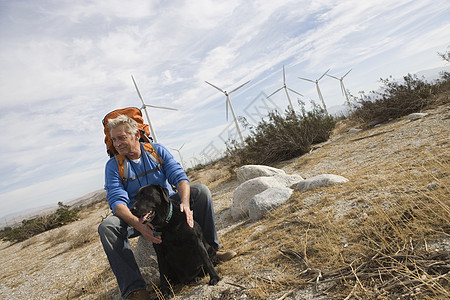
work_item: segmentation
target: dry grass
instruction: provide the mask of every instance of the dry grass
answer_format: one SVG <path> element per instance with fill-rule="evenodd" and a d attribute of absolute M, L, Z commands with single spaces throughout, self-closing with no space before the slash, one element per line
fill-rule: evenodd
<path fill-rule="evenodd" d="M 239 249 L 239 258 L 221 267 L 220 272 L 241 279 L 238 283 L 247 287 L 249 295 L 263 300 L 273 293 L 285 290 L 292 286 L 307 286 L 313 284 L 319 275 L 324 279 L 339 285 L 334 296 L 344 296 L 350 294 L 356 283 L 364 293 L 359 296 L 371 294 L 380 296 L 384 292 L 413 296 L 450 295 L 448 291 L 448 275 L 449 249 L 430 248 L 431 241 L 445 240 L 449 242 L 449 205 L 441 200 L 449 197 L 448 183 L 433 191 L 410 195 L 406 194 L 396 199 L 383 197 L 371 199 L 366 199 L 369 209 L 355 209 L 349 212 L 342 218 L 336 218 L 333 213 L 322 206 L 303 208 L 298 192 L 291 200 L 289 204 L 273 213 L 263 222 L 243 227 L 224 237 L 225 247 Z M 283 249 L 287 249 L 292 255 L 288 255 Z"/>
<path fill-rule="evenodd" d="M 192 184 L 193 183 L 201 183 L 207 185 L 211 191 L 219 189 L 226 183 L 236 178 L 235 170 L 226 164 L 224 160 L 220 160 L 213 163 L 206 168 L 198 170 L 190 170 L 187 174 Z"/>
<path fill-rule="evenodd" d="M 107 300 L 111 299 L 113 289 L 115 282 L 111 283 L 111 282 L 114 277 L 110 267 L 106 266 L 104 269 L 97 273 L 86 273 L 82 280 L 84 283 L 82 287 L 76 287 L 76 283 L 67 289 L 67 295 L 66 299 L 79 299 L 85 297 L 92 299 L 95 295 L 95 299 L 102 300 Z"/>
<path fill-rule="evenodd" d="M 54 247 L 58 245 L 62 244 L 68 241 L 68 237 L 70 233 L 70 231 L 66 228 L 64 227 L 58 230 L 54 230 L 49 233 L 47 242 L 49 243 L 49 247 Z"/>
<path fill-rule="evenodd" d="M 69 236 L 70 243 L 69 244 L 71 249 L 81 248 L 82 247 L 94 241 L 97 241 L 98 237 L 97 230 L 92 226 L 86 226 L 82 228 L 78 231 L 79 232 L 74 233 Z"/>
<path fill-rule="evenodd" d="M 236 283 L 245 287 L 245 293 L 257 299 L 265 299 L 270 295 L 288 290 L 293 286 L 316 289 L 316 296 L 326 292 L 328 297 L 364 297 L 386 299 L 394 296 L 428 298 L 437 296 L 450 297 L 448 276 L 450 259 L 450 210 L 449 175 L 448 128 L 435 128 L 437 132 L 444 132 L 444 136 L 437 136 L 433 142 L 438 146 L 427 144 L 411 144 L 390 152 L 391 157 L 383 160 L 375 159 L 376 155 L 383 155 L 382 146 L 375 153 L 371 153 L 372 145 L 384 145 L 386 134 L 360 140 L 358 145 L 346 144 L 349 155 L 363 149 L 366 157 L 351 169 L 351 164 L 343 157 L 348 166 L 346 176 L 351 182 L 342 185 L 294 193 L 288 202 L 260 222 L 249 222 L 222 237 L 224 248 L 238 249 L 239 257 L 220 267 L 220 272 L 237 278 Z M 329 162 L 334 152 L 325 145 L 322 151 L 297 161 L 299 171 L 308 166 Z M 376 132 L 390 130 L 383 127 Z"/>

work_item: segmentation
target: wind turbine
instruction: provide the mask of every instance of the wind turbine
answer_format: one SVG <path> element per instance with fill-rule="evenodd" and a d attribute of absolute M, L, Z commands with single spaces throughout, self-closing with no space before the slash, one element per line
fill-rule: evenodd
<path fill-rule="evenodd" d="M 171 148 L 172 150 L 177 151 L 180 157 L 180 162 L 183 169 L 185 169 L 183 159 L 180 151 L 183 147 L 185 144 L 184 142 L 183 144 L 179 149 Z"/>
<path fill-rule="evenodd" d="M 323 97 L 320 90 L 318 82 L 327 74 L 330 69 L 329 69 L 324 73 L 317 79 L 315 81 L 310 79 L 298 77 L 300 79 L 308 81 L 315 83 L 319 98 L 321 101 L 326 114 L 328 114 L 325 102 L 324 101 Z"/>
<path fill-rule="evenodd" d="M 283 86 L 268 96 L 269 97 L 270 97 L 278 92 L 283 89 L 284 89 L 290 105 L 291 110 L 294 111 L 294 109 L 290 98 L 288 92 L 288 90 L 292 92 L 301 96 L 303 96 L 303 95 L 291 89 L 286 86 L 286 82 L 285 69 L 283 64 Z"/>
<path fill-rule="evenodd" d="M 215 88 L 221 92 L 225 94 L 226 98 L 226 118 L 228 122 L 228 107 L 230 107 L 231 112 L 233 116 L 234 120 L 239 136 L 243 145 L 244 141 L 241 131 L 239 127 L 238 121 L 236 117 L 235 113 L 230 100 L 229 95 L 239 89 L 251 81 L 248 81 L 236 88 L 229 92 L 229 93 L 210 83 L 206 81 L 205 82 Z"/>
<path fill-rule="evenodd" d="M 145 104 L 137 85 L 133 76 L 134 75 L 131 75 L 132 79 L 139 97 L 142 102 L 143 106 L 142 105 L 141 110 L 144 109 L 146 114 L 147 119 L 148 121 L 152 136 L 155 142 L 158 142 L 156 134 L 154 130 L 148 113 L 147 108 L 148 107 L 163 109 L 172 110 L 177 111 L 177 109 L 166 107 L 151 105 L 149 105 Z"/>
<path fill-rule="evenodd" d="M 327 74 L 327 76 L 334 78 L 338 80 L 339 80 L 342 93 L 345 97 L 346 99 L 346 103 L 351 109 L 351 107 L 348 94 L 345 88 L 343 81 L 344 77 L 353 69 L 351 69 L 340 78 Z"/>

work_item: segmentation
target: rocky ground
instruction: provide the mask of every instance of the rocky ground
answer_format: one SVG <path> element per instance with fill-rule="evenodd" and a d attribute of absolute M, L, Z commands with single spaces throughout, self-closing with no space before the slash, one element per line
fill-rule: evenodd
<path fill-rule="evenodd" d="M 355 209 L 361 209 L 362 201 L 382 193 L 391 195 L 392 191 L 383 188 L 394 182 L 393 186 L 406 193 L 413 189 L 426 189 L 430 184 L 437 183 L 441 190 L 443 211 L 449 208 L 449 171 L 450 105 L 442 105 L 426 111 L 427 115 L 415 120 L 404 118 L 363 131 L 348 133 L 349 125 L 338 128 L 330 140 L 314 147 L 310 154 L 276 165 L 290 174 L 298 174 L 305 178 L 321 174 L 337 174 L 349 179 L 350 183 L 337 188 L 321 189 L 303 194 L 296 193 L 292 196 L 301 206 L 289 210 L 300 217 L 311 213 L 310 208 L 320 206 L 320 210 L 313 213 L 325 214 L 332 220 L 338 220 L 348 216 Z M 84 210 L 79 221 L 41 234 L 21 243 L 11 244 L 0 242 L 0 299 L 120 299 L 114 277 L 110 270 L 96 233 L 97 226 L 109 212 L 105 202 L 101 202 Z M 175 290 L 177 299 L 330 299 L 326 292 L 319 293 L 313 285 L 289 286 L 287 278 L 296 274 L 284 274 L 282 270 L 292 270 L 283 264 L 278 250 L 271 250 L 274 246 L 263 233 L 272 217 L 260 222 L 250 222 L 246 220 L 233 220 L 230 215 L 233 191 L 239 185 L 230 166 L 219 163 L 190 173 L 192 183 L 201 182 L 209 186 L 213 194 L 219 240 L 225 248 L 231 248 L 239 253 L 236 258 L 219 266 L 218 270 L 223 279 L 214 287 L 208 286 L 205 281 Z M 440 238 L 426 242 L 427 251 L 440 251 L 448 254 L 450 250 L 449 231 Z M 398 180 L 397 174 L 404 176 L 416 176 L 429 175 L 417 188 L 404 180 Z M 355 286 L 346 299 L 362 297 L 364 290 Z M 275 213 L 277 225 L 282 221 L 283 213 Z M 363 187 L 370 184 L 374 187 L 363 193 Z M 359 210 L 354 219 L 363 218 Z M 343 241 L 339 247 L 344 247 L 349 242 Z M 234 235 L 236 231 L 249 236 Z M 443 228 L 449 228 L 450 224 L 443 224 Z M 389 299 L 388 294 L 379 299 Z M 285 226 L 287 236 L 290 227 Z M 242 228 L 250 228 L 250 233 Z M 153 289 L 149 281 L 149 290 Z M 327 290 L 324 284 L 322 291 Z"/>

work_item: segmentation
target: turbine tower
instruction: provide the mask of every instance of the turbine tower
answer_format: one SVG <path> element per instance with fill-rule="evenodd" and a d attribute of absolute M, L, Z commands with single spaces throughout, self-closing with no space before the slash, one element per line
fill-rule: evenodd
<path fill-rule="evenodd" d="M 132 74 L 131 76 L 139 97 L 142 102 L 143 106 L 139 109 L 144 109 L 148 121 L 152 136 L 155 142 L 158 142 L 158 140 L 155 132 L 152 125 L 147 109 L 147 107 L 163 109 L 172 110 L 177 111 L 177 109 L 166 107 L 151 105 L 149 105 L 145 104 L 134 78 Z"/>
<path fill-rule="evenodd" d="M 293 112 L 294 110 L 288 91 L 288 90 L 298 95 L 303 96 L 303 95 L 291 89 L 286 86 L 286 82 L 285 69 L 283 64 L 283 86 L 268 96 L 269 97 L 270 97 L 278 92 L 283 89 L 285 90 L 286 95 L 289 102 L 290 107 Z"/>
<path fill-rule="evenodd" d="M 177 151 L 180 157 L 180 162 L 183 169 L 186 170 L 185 167 L 185 166 L 180 150 L 181 152 L 181 150 L 185 144 L 184 142 L 183 144 L 179 149 L 171 148 L 172 150 Z"/>
<path fill-rule="evenodd" d="M 244 140 L 240 129 L 239 126 L 238 121 L 236 117 L 235 113 L 230 100 L 229 95 L 239 89 L 251 81 L 248 81 L 236 88 L 229 92 L 227 92 L 212 84 L 206 81 L 205 82 L 215 88 L 221 92 L 225 94 L 226 98 L 226 118 L 228 122 L 228 107 L 230 107 L 231 112 L 234 119 L 235 124 L 242 144 L 244 144 Z"/>
<path fill-rule="evenodd" d="M 317 92 L 320 100 L 321 101 L 326 114 L 328 114 L 325 102 L 324 101 L 322 94 L 320 90 L 319 84 L 318 84 L 321 79 L 327 74 L 330 69 L 329 69 L 324 73 L 317 79 L 315 81 L 310 79 L 298 77 L 300 79 L 308 81 L 315 83 Z"/>
<path fill-rule="evenodd" d="M 349 97 L 344 85 L 343 81 L 344 77 L 348 75 L 352 69 L 351 69 L 340 78 L 327 74 L 327 76 L 331 77 L 335 79 L 339 80 L 342 94 L 344 95 L 346 99 L 346 103 L 349 107 L 351 110 L 351 107 Z"/>

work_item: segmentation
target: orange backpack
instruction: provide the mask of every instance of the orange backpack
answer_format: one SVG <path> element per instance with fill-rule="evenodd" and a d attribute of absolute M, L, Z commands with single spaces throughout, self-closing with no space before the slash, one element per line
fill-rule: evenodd
<path fill-rule="evenodd" d="M 102 121 L 104 128 L 105 137 L 105 141 L 107 152 L 110 157 L 115 157 L 117 164 L 118 164 L 119 174 L 122 180 L 122 183 L 125 184 L 126 179 L 123 179 L 128 177 L 128 161 L 125 156 L 118 154 L 117 150 L 114 148 L 108 127 L 108 120 L 116 118 L 120 115 L 126 115 L 135 120 L 138 124 L 139 131 L 141 136 L 140 141 L 145 143 L 143 145 L 145 151 L 149 154 L 150 159 L 156 163 L 158 168 L 163 166 L 164 162 L 159 156 L 152 143 L 152 139 L 150 136 L 149 126 L 146 124 L 144 122 L 141 111 L 137 108 L 133 107 L 124 108 L 115 110 L 107 114 Z"/>

